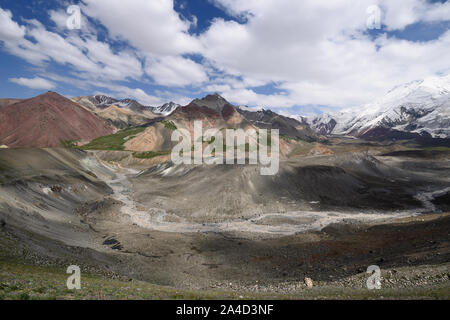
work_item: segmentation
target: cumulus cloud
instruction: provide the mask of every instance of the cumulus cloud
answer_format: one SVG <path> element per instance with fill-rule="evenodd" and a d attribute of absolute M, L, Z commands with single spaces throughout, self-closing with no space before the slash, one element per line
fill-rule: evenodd
<path fill-rule="evenodd" d="M 184 19 L 174 10 L 173 0 L 157 0 L 153 1 L 139 0 L 131 0 L 126 2 L 119 0 L 86 0 L 82 11 L 105 26 L 112 38 L 125 41 L 132 45 L 145 58 L 145 72 L 152 77 L 155 83 L 166 86 L 176 86 L 199 85 L 208 79 L 205 69 L 202 65 L 183 57 L 182 54 L 197 53 L 201 51 L 200 41 L 196 37 L 189 34 L 189 29 L 197 25 L 197 18 L 193 16 L 192 21 Z"/>
<path fill-rule="evenodd" d="M 199 44 L 196 38 L 189 35 L 189 29 L 192 22 L 187 20 L 182 20 L 179 15 L 174 9 L 173 4 L 173 0 L 154 0 L 150 1 L 146 0 L 85 0 L 85 5 L 82 11 L 101 22 L 108 30 L 111 36 L 115 38 L 127 41 L 140 50 L 157 55 L 173 55 L 196 52 L 199 50 Z"/>
<path fill-rule="evenodd" d="M 46 55 L 39 51 L 36 45 L 32 42 L 26 39 L 25 38 L 26 32 L 26 28 L 23 26 L 21 26 L 12 19 L 12 13 L 8 10 L 4 10 L 0 7 L 0 42 L 2 42 L 5 50 L 10 53 L 14 55 L 18 56 L 32 63 L 37 64 L 41 62 L 46 59 Z"/>
<path fill-rule="evenodd" d="M 242 102 L 273 106 L 285 106 L 305 104 L 348 106 L 367 102 L 398 84 L 440 73 L 450 71 L 448 61 L 443 58 L 450 49 L 450 33 L 445 33 L 438 39 L 427 42 L 415 42 L 381 36 L 375 40 L 366 32 L 367 7 L 377 3 L 383 12 L 383 23 L 389 30 L 400 29 L 418 21 L 448 20 L 450 16 L 439 13 L 448 9 L 449 4 L 438 3 L 432 4 L 423 0 L 389 1 L 343 0 L 329 1 L 251 0 L 247 1 L 229 0 L 213 0 L 230 13 L 236 15 L 245 15 L 248 20 L 245 24 L 217 19 L 206 32 L 199 37 L 203 47 L 203 54 L 218 69 L 227 74 L 238 76 L 244 80 L 248 78 L 267 83 L 277 83 L 276 87 L 289 93 L 271 95 L 257 94 L 253 88 L 222 87 L 222 93 Z M 220 82 L 220 78 L 215 85 L 226 85 L 227 81 Z"/>
<path fill-rule="evenodd" d="M 106 42 L 101 42 L 91 35 L 84 37 L 70 35 L 65 37 L 57 33 L 49 31 L 37 20 L 28 20 L 26 25 L 20 25 L 14 21 L 11 12 L 0 9 L 0 41 L 4 43 L 5 49 L 11 53 L 20 57 L 35 65 L 41 66 L 43 62 L 48 62 L 53 61 L 57 63 L 71 67 L 77 72 L 78 76 L 93 79 L 126 80 L 127 78 L 138 79 L 142 76 L 143 72 L 142 64 L 133 52 L 123 51 L 115 54 Z"/>
<path fill-rule="evenodd" d="M 70 17 L 66 10 L 59 9 L 57 10 L 50 10 L 49 13 L 50 20 L 55 24 L 58 31 L 65 34 L 76 33 L 76 34 L 80 33 L 83 35 L 95 35 L 96 33 L 95 27 L 90 23 L 86 16 L 80 13 L 80 28 L 82 29 L 74 30 L 68 29 L 67 24 L 68 20 Z"/>
<path fill-rule="evenodd" d="M 406 0 L 400 1 L 378 0 L 377 4 L 384 9 L 385 14 L 383 23 L 391 30 L 402 29 L 411 24 L 422 21 L 428 22 L 441 21 L 450 21 L 450 2 L 438 3 L 432 3 L 426 0 Z"/>
<path fill-rule="evenodd" d="M 9 81 L 17 84 L 23 86 L 33 89 L 44 90 L 49 90 L 55 88 L 55 84 L 45 79 L 37 77 L 33 78 L 10 78 Z"/>
<path fill-rule="evenodd" d="M 129 79 L 142 80 L 145 65 L 146 74 L 153 78 L 155 83 L 167 86 L 176 86 L 199 85 L 208 79 L 205 69 L 202 65 L 180 55 L 184 53 L 199 51 L 198 39 L 189 35 L 188 30 L 192 22 L 182 20 L 173 8 L 173 2 L 169 0 L 145 1 L 133 0 L 135 5 L 121 1 L 103 1 L 86 1 L 83 11 L 106 26 L 111 36 L 121 40 L 125 40 L 134 46 L 114 52 L 109 44 L 98 40 L 93 27 L 83 15 L 82 31 L 68 31 L 65 24 L 68 16 L 64 10 L 50 10 L 49 16 L 56 26 L 59 33 L 50 31 L 37 20 L 30 20 L 21 26 L 14 20 L 10 11 L 0 9 L 0 39 L 10 53 L 21 57 L 31 63 L 40 66 L 45 62 L 54 62 L 71 67 L 78 78 L 89 79 L 99 79 L 105 81 L 124 80 Z M 114 21 L 109 20 L 114 16 Z"/>
<path fill-rule="evenodd" d="M 208 77 L 202 65 L 199 64 L 189 59 L 173 56 L 167 56 L 157 59 L 147 59 L 146 72 L 159 84 L 169 86 L 175 86 L 198 85 L 208 80 Z"/>
<path fill-rule="evenodd" d="M 160 97 L 156 97 L 148 94 L 143 90 L 139 88 L 130 88 L 125 86 L 110 84 L 98 84 L 98 87 L 102 87 L 107 89 L 112 92 L 115 97 L 122 98 L 131 98 L 136 100 L 145 105 L 152 106 L 158 106 L 163 104 L 163 99 L 162 101 Z"/>
<path fill-rule="evenodd" d="M 25 34 L 25 28 L 19 25 L 12 20 L 12 14 L 10 11 L 0 8 L 0 36 L 3 41 L 15 41 L 19 40 L 23 38 Z"/>

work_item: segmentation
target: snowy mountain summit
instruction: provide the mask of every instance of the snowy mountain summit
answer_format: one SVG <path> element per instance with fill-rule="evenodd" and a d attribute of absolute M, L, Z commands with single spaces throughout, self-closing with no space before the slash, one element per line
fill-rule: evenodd
<path fill-rule="evenodd" d="M 105 109 L 114 105 L 122 109 L 128 109 L 138 113 L 144 113 L 150 111 L 156 115 L 167 116 L 174 112 L 180 105 L 173 102 L 170 102 L 158 107 L 149 106 L 145 106 L 141 104 L 135 100 L 131 99 L 124 99 L 120 100 L 104 95 L 94 95 L 96 96 L 80 97 L 75 99 L 77 103 L 84 102 L 85 105 L 87 101 L 97 108 Z"/>
<path fill-rule="evenodd" d="M 349 135 L 364 138 L 377 139 L 394 134 L 401 139 L 402 133 L 406 136 L 425 135 L 435 138 L 450 138 L 450 75 L 441 77 L 432 77 L 419 81 L 414 81 L 394 88 L 381 98 L 371 103 L 360 107 L 347 109 L 337 113 L 320 115 L 310 121 L 311 126 L 316 132 L 326 135 Z"/>
<path fill-rule="evenodd" d="M 167 116 L 173 113 L 180 105 L 173 102 L 169 102 L 161 106 L 151 108 L 151 109 L 153 113 L 165 116 Z"/>

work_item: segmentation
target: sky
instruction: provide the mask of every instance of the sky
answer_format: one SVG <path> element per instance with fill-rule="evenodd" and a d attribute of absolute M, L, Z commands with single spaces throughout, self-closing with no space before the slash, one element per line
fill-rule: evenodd
<path fill-rule="evenodd" d="M 145 105 L 158 106 L 170 101 L 185 105 L 193 99 L 217 92 L 233 104 L 267 108 L 288 115 L 309 115 L 335 111 L 348 107 L 362 106 L 381 96 L 397 85 L 438 75 L 450 74 L 450 1 L 423 0 L 126 0 L 89 0 L 77 1 L 55 0 L 0 0 L 0 98 L 27 98 L 52 90 L 69 97 L 84 95 L 105 94 L 118 98 L 133 98 Z"/>

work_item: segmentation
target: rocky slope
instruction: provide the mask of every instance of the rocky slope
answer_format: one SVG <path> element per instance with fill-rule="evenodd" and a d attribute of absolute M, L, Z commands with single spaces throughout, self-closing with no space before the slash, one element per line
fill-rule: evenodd
<path fill-rule="evenodd" d="M 7 106 L 23 101 L 23 99 L 0 99 L 0 107 Z"/>
<path fill-rule="evenodd" d="M 108 126 L 95 115 L 72 101 L 54 92 L 49 92 L 42 95 L 5 106 L 0 108 L 0 145 L 4 145 L 10 147 L 27 147 L 36 148 L 59 147 L 65 142 L 70 141 L 89 141 L 100 136 L 111 134 L 114 129 Z"/>
<path fill-rule="evenodd" d="M 297 138 L 306 141 L 316 141 L 320 139 L 319 135 L 311 129 L 305 120 L 301 121 L 296 119 L 280 115 L 270 110 L 263 109 L 256 111 L 252 111 L 246 108 L 238 107 L 237 111 L 241 114 L 254 125 L 259 128 L 270 129 L 279 129 L 281 135 L 290 136 L 288 137 Z"/>

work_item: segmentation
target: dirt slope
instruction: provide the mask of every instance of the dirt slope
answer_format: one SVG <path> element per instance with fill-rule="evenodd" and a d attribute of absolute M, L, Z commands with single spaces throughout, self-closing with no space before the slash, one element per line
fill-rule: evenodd
<path fill-rule="evenodd" d="M 0 99 L 0 107 L 8 106 L 22 101 L 24 100 L 20 99 Z"/>
<path fill-rule="evenodd" d="M 41 148 L 61 146 L 61 141 L 72 141 L 76 140 L 85 141 L 89 141 L 97 137 L 107 135 L 112 133 L 113 129 L 105 124 L 95 115 L 72 101 L 54 92 L 48 92 L 48 93 L 7 106 L 0 108 L 0 145 L 5 145 L 9 147 L 41 147 Z"/>

